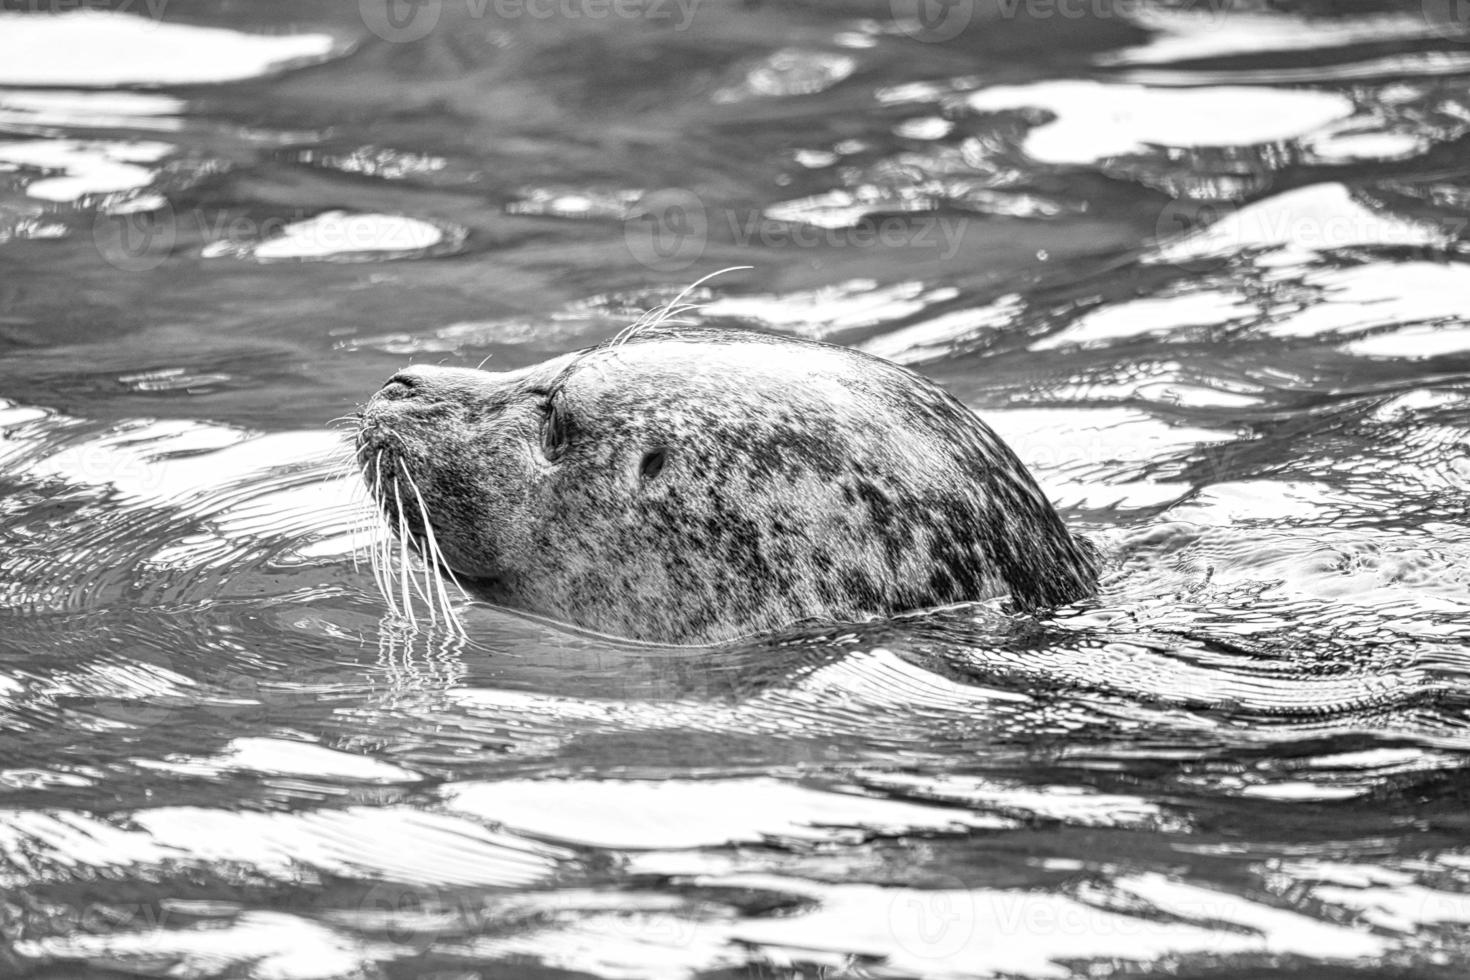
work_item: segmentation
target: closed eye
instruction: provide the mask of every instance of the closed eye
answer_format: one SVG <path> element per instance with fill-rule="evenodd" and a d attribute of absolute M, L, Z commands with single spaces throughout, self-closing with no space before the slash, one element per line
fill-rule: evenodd
<path fill-rule="evenodd" d="M 543 417 L 541 435 L 543 453 L 549 461 L 555 462 L 564 455 L 569 445 L 570 426 L 568 415 L 560 400 L 548 397 L 543 406 Z"/>
<path fill-rule="evenodd" d="M 642 480 L 649 480 L 656 478 L 663 470 L 667 461 L 668 451 L 664 449 L 648 451 L 642 458 L 639 469 L 639 475 Z"/>

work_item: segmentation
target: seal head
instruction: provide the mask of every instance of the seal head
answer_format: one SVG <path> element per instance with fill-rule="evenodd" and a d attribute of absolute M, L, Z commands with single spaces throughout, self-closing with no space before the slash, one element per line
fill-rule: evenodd
<path fill-rule="evenodd" d="M 358 457 L 375 496 L 401 534 L 428 549 L 467 589 L 486 600 L 597 631 L 651 642 L 713 643 L 805 620 L 846 621 L 1007 594 L 1024 609 L 1076 601 L 1094 589 L 1099 569 L 1095 548 L 1069 531 L 1013 452 L 978 418 L 942 389 L 907 369 L 851 349 L 740 330 L 660 327 L 511 373 L 414 365 L 395 375 L 365 406 L 358 433 Z"/>

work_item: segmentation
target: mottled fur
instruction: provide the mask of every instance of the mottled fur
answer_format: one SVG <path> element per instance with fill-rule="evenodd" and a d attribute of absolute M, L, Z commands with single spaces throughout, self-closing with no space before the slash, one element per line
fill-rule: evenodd
<path fill-rule="evenodd" d="M 421 490 L 444 560 L 466 587 L 493 602 L 610 634 L 660 642 L 710 643 L 807 619 L 847 620 L 1009 593 L 1024 608 L 1076 601 L 1095 588 L 1098 561 L 1090 544 L 1071 535 L 1018 459 L 977 417 L 937 386 L 904 368 L 846 348 L 744 331 L 660 326 L 523 370 L 505 373 L 417 366 L 396 375 L 365 407 L 359 435 L 362 459 L 384 458 L 383 473 L 409 472 Z M 403 508 L 409 534 L 424 536 L 418 508 Z M 401 522 L 392 493 L 378 494 L 396 528 Z"/>

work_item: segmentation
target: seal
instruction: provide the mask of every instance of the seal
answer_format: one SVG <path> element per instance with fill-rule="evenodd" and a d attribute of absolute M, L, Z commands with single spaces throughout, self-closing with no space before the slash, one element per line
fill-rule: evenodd
<path fill-rule="evenodd" d="M 974 413 L 934 383 L 898 365 L 851 349 L 750 330 L 661 324 L 626 331 L 609 343 L 504 373 L 414 365 L 393 375 L 360 412 L 356 455 L 371 493 L 400 538 L 479 599 L 602 633 L 668 644 L 711 644 L 808 620 L 841 622 L 1005 595 L 1025 610 L 1077 601 L 1095 590 L 1100 557 L 1089 541 L 1071 534 L 1016 455 Z M 442 577 L 421 592 L 444 596 Z"/>

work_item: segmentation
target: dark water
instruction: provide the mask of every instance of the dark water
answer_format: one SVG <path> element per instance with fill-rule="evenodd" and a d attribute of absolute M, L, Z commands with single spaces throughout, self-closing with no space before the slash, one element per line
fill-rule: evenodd
<path fill-rule="evenodd" d="M 1090 2 L 486 2 L 137 1 L 116 11 L 0 4 L 0 816 L 0 975 L 25 977 L 376 978 L 827 976 L 1463 977 L 1470 968 L 1470 323 L 1470 25 L 1465 4 L 1280 3 L 1265 7 Z M 363 553 L 363 510 L 330 425 L 407 359 L 512 368 L 603 339 L 698 276 L 736 264 L 702 293 L 705 317 L 854 344 L 910 364 L 948 386 L 1012 441 L 1062 508 L 1116 556 L 1100 601 L 1037 622 L 994 605 L 700 653 L 633 648 L 466 605 L 467 640 L 387 618 Z"/>

